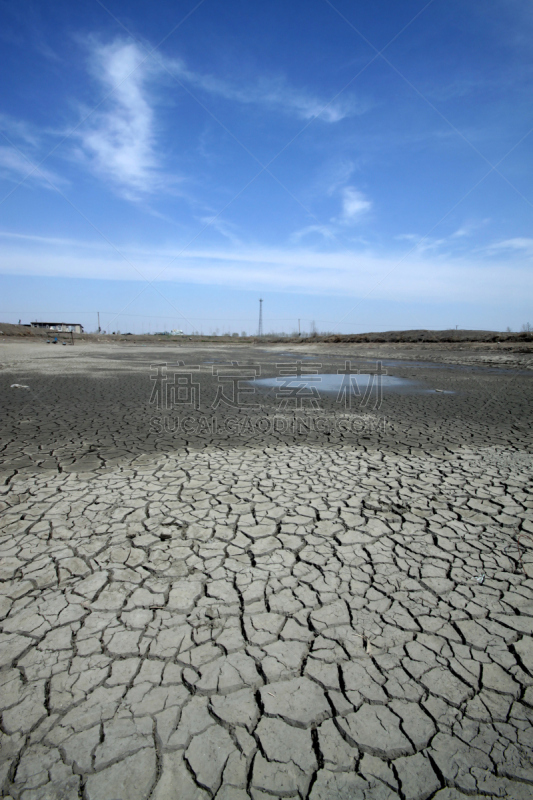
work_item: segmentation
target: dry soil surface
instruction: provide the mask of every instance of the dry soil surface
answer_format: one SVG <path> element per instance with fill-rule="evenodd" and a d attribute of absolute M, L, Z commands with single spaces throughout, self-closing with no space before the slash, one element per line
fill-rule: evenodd
<path fill-rule="evenodd" d="M 291 352 L 279 347 L 165 348 L 101 345 L 65 347 L 10 342 L 0 345 L 0 398 L 2 405 L 0 632 L 0 795 L 18 800 L 239 800 L 267 798 L 453 800 L 467 796 L 530 800 L 533 790 L 533 516 L 531 435 L 532 357 L 515 355 L 481 365 L 478 354 L 410 350 L 405 361 L 397 348 L 317 346 Z M 308 396 L 297 411 L 298 400 L 270 389 L 233 397 L 237 375 L 278 376 L 283 369 L 332 373 L 347 367 L 375 371 L 377 357 L 389 376 L 411 381 L 400 391 L 379 393 Z M 198 408 L 186 405 L 194 383 Z"/>

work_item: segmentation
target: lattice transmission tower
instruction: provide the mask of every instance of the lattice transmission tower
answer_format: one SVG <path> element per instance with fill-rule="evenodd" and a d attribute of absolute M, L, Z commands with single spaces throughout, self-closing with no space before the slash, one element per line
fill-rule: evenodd
<path fill-rule="evenodd" d="M 263 299 L 259 299 L 259 315 L 258 332 L 258 336 L 262 336 L 263 334 L 263 330 L 262 311 L 262 307 Z"/>

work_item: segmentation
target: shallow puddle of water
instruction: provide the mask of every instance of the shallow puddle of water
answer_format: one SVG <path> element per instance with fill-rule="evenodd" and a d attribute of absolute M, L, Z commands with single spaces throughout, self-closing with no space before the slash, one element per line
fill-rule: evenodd
<path fill-rule="evenodd" d="M 318 392 L 333 393 L 337 394 L 342 391 L 350 391 L 350 384 L 352 393 L 356 395 L 370 391 L 378 392 L 380 379 L 383 392 L 400 392 L 406 394 L 425 394 L 430 393 L 455 394 L 451 390 L 429 389 L 420 382 L 394 376 L 384 375 L 379 376 L 369 373 L 354 374 L 350 376 L 339 374 L 322 373 L 315 375 L 297 375 L 278 377 L 261 378 L 248 382 L 255 387 L 268 389 L 273 388 L 282 389 L 286 392 L 290 389 L 297 389 L 308 390 L 315 386 Z"/>

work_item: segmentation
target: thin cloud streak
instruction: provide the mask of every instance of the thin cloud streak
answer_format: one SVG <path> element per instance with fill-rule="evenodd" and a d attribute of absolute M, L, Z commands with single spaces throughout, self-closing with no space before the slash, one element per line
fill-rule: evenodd
<path fill-rule="evenodd" d="M 293 233 L 290 240 L 295 243 L 299 242 L 304 238 L 310 235 L 318 234 L 326 239 L 335 239 L 336 235 L 333 229 L 326 225 L 320 225 L 316 224 L 307 226 L 304 228 Z"/>
<path fill-rule="evenodd" d="M 533 256 L 533 238 L 521 237 L 513 238 L 494 243 L 490 245 L 485 249 L 489 254 L 500 253 L 503 251 L 509 251 L 522 254 L 526 256 Z"/>
<path fill-rule="evenodd" d="M 230 81 L 209 75 L 196 72 L 188 68 L 182 59 L 170 59 L 165 62 L 168 69 L 180 80 L 213 95 L 244 104 L 262 106 L 294 115 L 306 121 L 317 117 L 328 123 L 336 123 L 347 117 L 365 113 L 367 107 L 361 102 L 357 103 L 353 98 L 347 97 L 331 103 L 310 93 L 291 87 L 283 77 L 264 77 L 252 84 L 241 86 L 236 85 Z"/>
<path fill-rule="evenodd" d="M 0 113 L 0 131 L 7 133 L 10 139 L 18 142 L 22 141 L 34 147 L 38 146 L 40 135 L 27 122 L 16 119 L 10 115 L 6 114 Z"/>
<path fill-rule="evenodd" d="M 357 297 L 374 288 L 381 277 L 386 275 L 397 261 L 397 254 L 382 256 L 369 250 L 364 252 L 348 251 L 321 253 L 299 248 L 286 249 L 240 247 L 226 250 L 198 250 L 184 254 L 165 272 L 165 281 L 195 284 L 211 284 L 240 289 L 257 289 Z M 374 299 L 463 302 L 474 295 L 480 301 L 497 304 L 502 301 L 519 302 L 525 294 L 533 292 L 533 275 L 519 263 L 500 262 L 448 257 L 425 258 L 419 255 L 404 264 L 373 292 Z M 20 240 L 10 239 L 4 247 L 0 260 L 0 272 L 4 274 L 31 275 L 126 281 L 139 280 L 129 265 L 112 253 L 99 253 L 82 241 L 75 247 L 68 241 L 62 246 L 52 239 L 47 244 L 29 239 L 26 246 L 16 245 Z M 156 278 L 161 268 L 176 251 L 171 248 L 148 250 L 130 248 L 123 251 L 149 281 Z"/>
<path fill-rule="evenodd" d="M 50 170 L 44 167 L 34 168 L 34 157 L 25 158 L 23 154 L 13 147 L 9 146 L 0 146 L 0 176 L 14 182 L 19 182 L 25 179 L 38 183 L 43 188 L 52 189 L 48 181 L 58 184 L 65 185 L 66 181 L 62 178 Z"/>

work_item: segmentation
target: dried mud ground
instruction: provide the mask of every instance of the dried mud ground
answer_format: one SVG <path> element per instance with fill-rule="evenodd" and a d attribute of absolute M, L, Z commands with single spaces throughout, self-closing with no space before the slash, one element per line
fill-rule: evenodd
<path fill-rule="evenodd" d="M 280 347 L 159 347 L 92 345 L 61 347 L 11 341 L 0 345 L 1 456 L 0 645 L 0 795 L 18 800 L 234 800 L 278 798 L 408 800 L 496 797 L 524 800 L 533 796 L 533 518 L 531 426 L 532 366 L 529 355 L 484 355 L 425 347 L 407 352 L 388 346 L 300 346 L 292 353 Z M 262 411 L 214 405 L 218 384 L 210 362 L 260 363 L 264 377 L 297 358 L 320 372 L 335 372 L 349 359 L 363 370 L 380 357 L 391 375 L 414 380 L 419 391 L 385 393 L 381 407 L 340 409 L 333 394 L 320 399 L 321 428 L 299 427 L 271 392 L 261 395 Z M 201 408 L 182 427 L 183 409 L 166 412 L 151 406 L 150 364 L 178 361 L 193 367 L 201 392 Z M 288 424 L 263 428 L 257 421 L 278 415 Z"/>

